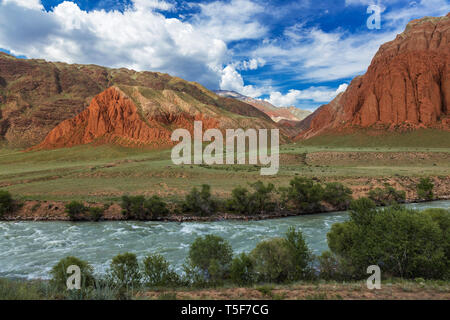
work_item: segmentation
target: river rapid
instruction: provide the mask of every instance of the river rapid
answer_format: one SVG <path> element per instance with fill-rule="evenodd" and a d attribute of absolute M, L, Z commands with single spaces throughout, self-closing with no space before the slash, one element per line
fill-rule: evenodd
<path fill-rule="evenodd" d="M 70 255 L 86 260 L 94 267 L 96 273 L 105 273 L 112 258 L 119 253 L 130 252 L 135 253 L 140 260 L 150 253 L 160 253 L 179 271 L 187 256 L 190 244 L 198 237 L 208 234 L 218 235 L 228 240 L 231 244 L 235 253 L 250 252 L 258 242 L 274 237 L 282 237 L 290 226 L 300 228 L 304 234 L 308 245 L 315 255 L 327 250 L 326 234 L 334 223 L 348 220 L 348 212 L 334 212 L 328 213 L 260 221 L 223 221 L 198 223 L 114 221 L 116 222 L 0 222 L 0 277 L 35 279 L 40 278 L 44 279 L 49 278 L 49 271 L 60 259 Z M 436 201 L 417 204 L 408 204 L 407 207 L 419 209 L 436 208 L 450 208 L 450 201 Z"/>

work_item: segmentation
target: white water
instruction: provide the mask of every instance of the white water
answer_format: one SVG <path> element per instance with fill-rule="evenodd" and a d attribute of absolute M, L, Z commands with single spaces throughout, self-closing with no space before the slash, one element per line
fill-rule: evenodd
<path fill-rule="evenodd" d="M 291 225 L 301 229 L 311 250 L 317 255 L 327 249 L 326 235 L 333 223 L 345 221 L 349 217 L 346 212 L 329 213 L 261 221 L 228 221 L 197 223 L 155 222 L 100 222 L 96 223 L 72 222 L 0 222 L 0 277 L 41 278 L 48 278 L 51 267 L 64 257 L 70 255 L 78 257 L 89 262 L 99 274 L 105 272 L 112 257 L 126 251 L 136 253 L 140 260 L 150 253 L 160 253 L 179 271 L 187 255 L 189 247 L 196 237 L 208 234 L 215 234 L 228 240 L 236 253 L 251 251 L 259 241 L 283 235 Z M 406 205 L 417 209 L 436 208 L 450 208 L 450 201 L 437 201 L 427 203 Z"/>

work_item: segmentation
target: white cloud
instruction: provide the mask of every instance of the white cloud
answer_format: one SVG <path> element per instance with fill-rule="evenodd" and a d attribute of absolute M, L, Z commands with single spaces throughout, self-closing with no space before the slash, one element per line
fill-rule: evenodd
<path fill-rule="evenodd" d="M 345 92 L 348 87 L 348 84 L 344 83 L 340 85 L 336 91 L 336 95 L 342 92 Z"/>
<path fill-rule="evenodd" d="M 217 1 L 206 4 L 198 4 L 201 9 L 201 13 L 193 18 L 193 23 L 210 35 L 221 39 L 225 41 L 233 41 L 245 39 L 258 39 L 267 34 L 268 29 L 255 18 L 256 15 L 264 12 L 264 7 L 250 0 L 232 0 L 229 2 Z"/>
<path fill-rule="evenodd" d="M 289 106 L 307 104 L 311 104 L 311 102 L 318 103 L 325 103 L 331 101 L 338 94 L 346 90 L 348 84 L 342 83 L 338 88 L 334 90 L 328 87 L 311 87 L 307 89 L 303 90 L 296 90 L 292 89 L 288 91 L 288 93 L 283 95 L 281 92 L 275 91 L 270 93 L 270 98 L 265 100 L 276 106 L 285 107 Z"/>
<path fill-rule="evenodd" d="M 192 24 L 175 19 L 167 18 L 152 9 L 157 8 L 171 8 L 162 1 L 152 1 L 134 0 L 135 6 L 126 8 L 124 12 L 97 10 L 87 12 L 82 10 L 73 2 L 65 1 L 48 12 L 35 5 L 26 8 L 12 0 L 0 3 L 0 47 L 9 49 L 13 54 L 26 56 L 30 58 L 42 58 L 53 61 L 62 61 L 72 63 L 98 64 L 113 67 L 125 67 L 137 70 L 148 70 L 166 72 L 192 81 L 196 81 L 212 88 L 218 87 L 224 62 L 229 59 L 226 43 Z"/>
<path fill-rule="evenodd" d="M 168 11 L 173 9 L 173 4 L 170 3 L 165 1 L 155 0 L 134 0 L 134 7 L 139 10 L 145 9 L 148 10 L 156 9 L 161 10 Z"/>
<path fill-rule="evenodd" d="M 19 6 L 24 8 L 37 10 L 41 10 L 44 8 L 43 7 L 40 0 L 3 0 L 3 3 L 6 4 L 15 4 Z"/>
<path fill-rule="evenodd" d="M 221 90 L 227 90 L 234 91 L 249 97 L 255 98 L 260 96 L 264 94 L 265 89 L 261 87 L 257 87 L 250 85 L 244 85 L 244 81 L 240 73 L 237 72 L 234 66 L 228 65 L 223 69 L 220 87 Z"/>
<path fill-rule="evenodd" d="M 385 42 L 393 40 L 397 34 L 403 32 L 406 25 L 410 20 L 428 15 L 435 16 L 446 15 L 450 10 L 450 4 L 445 0 L 423 0 L 417 3 L 413 2 L 401 9 L 395 9 L 381 15 L 381 30 L 376 31 L 365 29 L 358 33 L 350 33 L 342 29 L 326 32 L 317 27 L 308 28 L 302 23 L 293 26 L 285 30 L 283 39 L 268 39 L 260 46 L 250 53 L 264 59 L 273 67 L 272 73 L 282 73 L 303 81 L 313 81 L 317 82 L 350 78 L 356 75 L 364 73 L 378 49 Z M 372 1 L 363 1 L 349 0 L 347 4 L 366 3 Z"/>

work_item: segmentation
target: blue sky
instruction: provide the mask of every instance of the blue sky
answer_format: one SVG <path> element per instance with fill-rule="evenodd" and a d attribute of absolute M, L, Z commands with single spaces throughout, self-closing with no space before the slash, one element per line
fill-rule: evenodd
<path fill-rule="evenodd" d="M 0 0 L 0 49 L 20 57 L 37 58 L 71 63 L 96 64 L 112 67 L 125 67 L 137 70 L 159 71 L 200 83 L 210 89 L 234 90 L 246 95 L 267 100 L 277 106 L 294 106 L 312 110 L 334 98 L 337 93 L 344 90 L 353 77 L 364 73 L 380 45 L 395 38 L 396 34 L 402 32 L 408 21 L 428 15 L 435 16 L 446 15 L 450 10 L 449 0 L 388 1 L 364 0 L 308 0 L 286 1 L 238 0 L 212 1 L 140 0 Z M 366 22 L 374 11 L 367 12 L 369 5 L 376 4 L 380 9 L 381 24 L 379 29 L 369 29 Z"/>

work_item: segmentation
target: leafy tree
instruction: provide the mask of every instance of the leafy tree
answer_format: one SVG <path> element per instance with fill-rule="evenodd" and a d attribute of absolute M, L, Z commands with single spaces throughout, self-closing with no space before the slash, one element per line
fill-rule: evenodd
<path fill-rule="evenodd" d="M 427 278 L 444 278 L 450 266 L 448 256 L 446 256 L 446 244 L 444 232 L 439 225 L 429 214 L 396 206 L 376 210 L 371 203 L 364 199 L 365 205 L 353 206 L 350 221 L 334 224 L 327 236 L 330 250 L 340 259 L 346 262 L 348 266 L 355 268 L 347 272 L 361 278 L 365 277 L 365 270 L 370 265 L 379 265 L 384 273 L 399 277 L 412 278 L 420 277 Z"/>
<path fill-rule="evenodd" d="M 224 277 L 229 270 L 233 255 L 231 246 L 227 241 L 220 237 L 213 235 L 205 235 L 207 236 L 197 238 L 190 247 L 188 258 L 188 264 L 195 269 L 199 270 L 204 278 L 208 281 L 214 282 Z"/>
<path fill-rule="evenodd" d="M 145 200 L 144 204 L 145 214 L 151 217 L 152 218 L 154 218 L 167 215 L 169 212 L 167 205 L 161 198 L 155 195 L 150 198 L 146 200 Z"/>
<path fill-rule="evenodd" d="M 419 198 L 425 200 L 433 200 L 434 196 L 433 191 L 434 185 L 431 179 L 429 178 L 422 178 L 417 186 L 417 193 Z"/>
<path fill-rule="evenodd" d="M 240 285 L 249 285 L 255 282 L 254 264 L 250 256 L 245 253 L 241 253 L 241 254 L 235 257 L 232 261 L 230 271 L 230 275 L 231 279 L 235 284 Z"/>
<path fill-rule="evenodd" d="M 323 195 L 324 191 L 322 186 L 318 183 L 315 183 L 312 179 L 301 177 L 296 177 L 290 181 L 290 187 L 281 189 L 282 191 L 284 200 L 288 203 L 292 203 L 294 208 L 295 209 L 301 212 L 305 212 L 310 213 L 319 210 L 321 206 L 320 202 L 323 200 Z"/>
<path fill-rule="evenodd" d="M 372 220 L 377 213 L 376 208 L 376 203 L 370 199 L 363 197 L 352 201 L 350 205 L 350 215 L 351 219 L 357 223 L 362 225 L 366 224 L 370 224 Z"/>
<path fill-rule="evenodd" d="M 88 210 L 82 202 L 76 201 L 71 201 L 71 202 L 65 205 L 66 211 L 66 212 L 71 220 L 75 220 L 79 219 L 79 215 L 84 213 Z"/>
<path fill-rule="evenodd" d="M 115 285 L 120 288 L 135 288 L 139 286 L 141 279 L 141 275 L 139 266 L 136 255 L 131 253 L 127 253 L 116 255 L 112 260 L 110 266 L 109 275 L 111 282 Z"/>
<path fill-rule="evenodd" d="M 216 212 L 217 208 L 217 203 L 212 198 L 209 185 L 203 184 L 200 192 L 195 186 L 191 191 L 186 197 L 182 205 L 182 208 L 184 212 L 200 213 L 201 216 L 207 216 L 212 214 Z"/>
<path fill-rule="evenodd" d="M 285 236 L 286 244 L 291 253 L 294 267 L 294 271 L 289 274 L 290 280 L 297 280 L 304 279 L 308 278 L 312 276 L 312 270 L 310 266 L 313 259 L 312 254 L 308 247 L 301 231 L 299 230 L 297 231 L 294 227 L 290 227 Z"/>
<path fill-rule="evenodd" d="M 227 207 L 230 211 L 236 212 L 240 214 L 250 214 L 251 210 L 251 206 L 249 192 L 246 188 L 238 186 L 232 190 L 232 195 L 228 202 Z"/>
<path fill-rule="evenodd" d="M 138 196 L 130 196 L 124 195 L 126 196 L 122 196 L 122 200 L 121 204 L 122 210 L 123 208 L 122 213 L 128 218 L 142 219 L 145 218 L 145 212 L 144 207 L 145 197 L 140 195 Z"/>
<path fill-rule="evenodd" d="M 274 238 L 258 243 L 257 245 L 250 254 L 251 259 L 253 260 L 255 273 L 258 281 L 282 283 L 290 280 L 290 275 L 295 271 L 295 267 L 292 255 L 292 252 L 288 247 L 284 238 Z"/>
<path fill-rule="evenodd" d="M 14 201 L 11 195 L 8 191 L 0 190 L 0 218 L 4 216 L 5 214 L 10 213 L 14 210 Z"/>
<path fill-rule="evenodd" d="M 104 209 L 99 207 L 90 207 L 88 211 L 90 220 L 94 221 L 98 221 L 102 219 L 104 213 Z"/>
<path fill-rule="evenodd" d="M 328 203 L 337 208 L 342 210 L 347 208 L 352 199 L 352 192 L 350 188 L 346 187 L 341 183 L 337 182 L 327 183 L 325 186 L 323 196 L 323 200 Z"/>
<path fill-rule="evenodd" d="M 75 265 L 79 267 L 81 272 L 81 279 L 80 286 L 81 284 L 81 289 L 85 289 L 89 287 L 93 287 L 95 284 L 95 280 L 93 274 L 93 269 L 91 265 L 84 261 L 72 256 L 68 256 L 68 257 L 61 259 L 56 265 L 55 264 L 50 272 L 52 276 L 51 282 L 53 286 L 59 290 L 67 290 L 67 279 L 71 274 L 67 274 L 67 268 L 72 265 Z"/>
<path fill-rule="evenodd" d="M 374 201 L 378 205 L 391 205 L 397 203 L 401 203 L 405 201 L 406 195 L 405 191 L 401 190 L 397 190 L 393 187 L 386 183 L 383 189 L 379 188 L 376 188 L 370 191 L 368 195 L 370 199 Z"/>
<path fill-rule="evenodd" d="M 252 194 L 251 201 L 254 205 L 254 211 L 261 213 L 269 212 L 274 210 L 275 204 L 271 199 L 271 195 L 275 189 L 274 185 L 271 182 L 264 186 L 264 182 L 258 181 L 249 185 L 254 189 L 254 193 Z"/>
<path fill-rule="evenodd" d="M 144 264 L 144 272 L 146 284 L 150 286 L 174 286 L 176 285 L 181 281 L 177 273 L 170 269 L 169 263 L 161 255 L 155 254 L 146 257 L 143 262 Z"/>
<path fill-rule="evenodd" d="M 251 193 L 247 189 L 242 187 L 238 187 L 232 190 L 232 196 L 227 205 L 228 209 L 235 212 L 242 214 L 251 215 L 274 211 L 275 207 L 275 202 L 271 198 L 272 193 L 275 189 L 274 185 L 270 183 L 266 185 L 260 181 L 258 181 L 250 185 L 255 192 Z"/>

